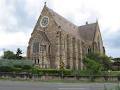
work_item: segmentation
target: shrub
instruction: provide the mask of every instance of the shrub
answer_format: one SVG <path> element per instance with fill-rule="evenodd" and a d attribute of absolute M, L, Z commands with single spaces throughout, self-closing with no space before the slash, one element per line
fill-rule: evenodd
<path fill-rule="evenodd" d="M 87 55 L 87 59 L 88 58 L 95 61 L 96 62 L 102 65 L 103 68 L 102 69 L 106 71 L 107 70 L 113 69 L 111 67 L 112 62 L 111 64 L 111 62 L 110 57 L 106 56 L 107 55 L 103 55 L 96 53 L 91 53 Z"/>
<path fill-rule="evenodd" d="M 7 66 L 0 66 L 0 72 L 11 72 L 15 69 L 13 67 Z"/>
<path fill-rule="evenodd" d="M 84 61 L 85 67 L 86 65 L 86 70 L 89 76 L 90 75 L 97 75 L 101 73 L 102 69 L 102 65 L 97 62 L 94 61 L 94 60 L 87 58 L 85 58 Z"/>
<path fill-rule="evenodd" d="M 0 72 L 25 72 L 23 71 L 27 72 L 31 69 L 32 69 L 33 64 L 32 63 L 30 60 L 0 60 Z"/>
<path fill-rule="evenodd" d="M 33 68 L 31 72 L 34 74 L 47 75 L 61 75 L 62 72 L 63 74 L 64 75 L 69 75 L 73 72 L 70 70 L 65 70 L 51 69 L 43 69 Z"/>

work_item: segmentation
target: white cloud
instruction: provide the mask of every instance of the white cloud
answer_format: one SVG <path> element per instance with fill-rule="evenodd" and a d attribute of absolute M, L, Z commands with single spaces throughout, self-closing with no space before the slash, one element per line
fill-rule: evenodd
<path fill-rule="evenodd" d="M 25 47 L 26 49 L 28 42 L 28 41 L 30 37 L 31 30 L 32 30 L 30 26 L 29 28 L 22 26 L 21 28 L 20 25 L 18 23 L 18 18 L 15 13 L 16 11 L 16 0 L 6 1 L 8 0 L 0 0 L 0 43 L 1 41 L 0 46 L 0 57 L 3 53 L 3 49 L 2 51 L 3 48 L 9 50 L 7 49 L 11 50 L 15 50 L 15 49 L 20 47 Z M 24 51 L 24 55 L 26 52 L 27 51 Z M 27 32 L 27 33 L 24 32 L 28 31 Z M 16 48 L 14 49 L 12 48 Z"/>
<path fill-rule="evenodd" d="M 0 47 L 4 47 L 4 48 L 8 46 L 13 46 L 11 45 L 15 46 L 13 45 L 26 46 L 27 45 L 28 39 L 29 38 L 27 33 L 26 35 L 24 32 L 17 32 L 13 33 L 1 32 L 0 30 L 0 42 L 3 42 L 1 43 L 0 43 Z"/>
<path fill-rule="evenodd" d="M 30 36 L 30 32 L 26 33 L 22 32 L 14 32 L 10 33 L 6 32 L 1 32 L 1 29 L 0 32 L 0 43 L 1 41 L 0 46 L 0 50 L 1 48 L 0 52 L 0 56 L 4 55 L 3 54 L 3 49 L 7 50 L 11 50 L 15 52 L 17 48 L 21 48 L 23 51 L 23 56 L 27 55 L 26 54 L 26 49 L 24 48 L 27 48 L 28 43 Z"/>
<path fill-rule="evenodd" d="M 15 9 L 14 4 L 14 0 L 13 1 L 13 3 L 11 4 L 7 4 L 6 0 L 1 0 L 0 3 L 0 28 L 3 28 L 1 29 L 0 30 L 5 31 L 11 31 L 7 29 L 10 28 L 8 29 L 13 29 L 13 27 L 16 27 L 18 23 L 17 20 L 16 16 L 14 14 Z"/>
<path fill-rule="evenodd" d="M 29 16 L 30 14 L 31 18 L 33 16 L 37 17 L 35 18 L 37 19 L 43 7 L 44 3 L 45 0 L 25 0 L 26 5 L 25 8 L 25 9 Z"/>

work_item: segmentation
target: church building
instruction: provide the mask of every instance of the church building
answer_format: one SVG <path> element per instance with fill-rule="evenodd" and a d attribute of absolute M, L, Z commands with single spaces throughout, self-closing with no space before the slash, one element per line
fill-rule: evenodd
<path fill-rule="evenodd" d="M 49 68 L 60 69 L 60 65 L 63 64 L 64 68 L 67 69 L 75 69 L 73 70 L 83 69 L 83 58 L 89 53 L 96 53 L 105 54 L 105 50 L 103 44 L 102 38 L 99 27 L 98 22 L 88 24 L 90 23 L 86 22 L 86 24 L 82 26 L 77 26 L 72 23 L 66 19 L 49 8 L 45 4 L 40 16 L 39 17 L 37 22 L 32 33 L 28 44 L 27 51 L 27 57 L 32 60 L 33 60 L 35 65 L 40 67 L 41 68 Z M 77 17 L 80 18 L 82 17 Z"/>

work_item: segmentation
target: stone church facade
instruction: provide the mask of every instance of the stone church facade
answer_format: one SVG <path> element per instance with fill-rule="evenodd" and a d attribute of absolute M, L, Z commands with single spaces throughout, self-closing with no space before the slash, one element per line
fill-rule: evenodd
<path fill-rule="evenodd" d="M 34 61 L 35 65 L 39 66 L 41 68 L 52 68 L 59 69 L 61 64 L 64 64 L 64 68 L 69 69 L 82 69 L 83 67 L 83 58 L 84 58 L 86 54 L 93 52 L 94 53 L 99 53 L 104 54 L 105 52 L 101 35 L 99 27 L 98 22 L 92 23 L 90 24 L 86 23 L 86 25 L 81 26 L 77 26 L 67 20 L 66 19 L 47 7 L 46 5 L 45 5 L 38 20 L 32 33 L 28 44 L 27 51 L 27 57 L 32 60 Z"/>

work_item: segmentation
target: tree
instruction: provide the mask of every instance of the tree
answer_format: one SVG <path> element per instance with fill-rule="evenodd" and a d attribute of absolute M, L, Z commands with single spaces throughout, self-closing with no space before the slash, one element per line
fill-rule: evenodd
<path fill-rule="evenodd" d="M 105 55 L 103 55 L 96 53 L 91 53 L 87 55 L 87 58 L 94 60 L 94 61 L 99 63 L 103 66 L 103 70 L 110 70 L 111 68 L 111 62 L 109 57 Z"/>
<path fill-rule="evenodd" d="M 22 52 L 22 51 L 19 47 L 16 52 L 16 59 L 22 59 L 24 57 L 21 56 Z"/>
<path fill-rule="evenodd" d="M 22 51 L 19 47 L 16 52 L 16 54 L 14 54 L 14 52 L 9 50 L 5 51 L 4 52 L 3 58 L 6 59 L 22 59 L 24 57 L 21 56 L 22 52 Z"/>
<path fill-rule="evenodd" d="M 112 59 L 116 62 L 120 62 L 120 58 L 114 58 Z"/>
<path fill-rule="evenodd" d="M 114 58 L 113 61 L 114 59 L 113 65 L 117 67 L 116 71 L 117 70 L 120 71 L 120 58 Z"/>
<path fill-rule="evenodd" d="M 87 58 L 85 58 L 84 61 L 85 67 L 86 65 L 86 70 L 88 73 L 88 75 L 92 75 L 99 74 L 100 73 L 102 69 L 102 65 L 99 63 L 91 59 Z"/>
<path fill-rule="evenodd" d="M 100 58 L 100 62 L 103 66 L 104 68 L 103 69 L 107 71 L 112 69 L 111 65 L 112 65 L 110 58 L 110 57 L 103 55 L 101 55 Z"/>
<path fill-rule="evenodd" d="M 85 72 L 83 73 L 87 73 L 85 74 L 91 76 L 89 77 L 91 81 L 94 81 L 95 80 L 95 76 L 93 75 L 100 75 L 102 70 L 102 65 L 94 60 L 90 59 L 86 57 L 84 60 L 84 63 L 86 67 L 86 70 L 84 70 Z"/>
<path fill-rule="evenodd" d="M 12 51 L 8 50 L 9 51 L 4 51 L 4 53 L 3 58 L 6 59 L 15 59 L 16 56 L 15 55 Z"/>

